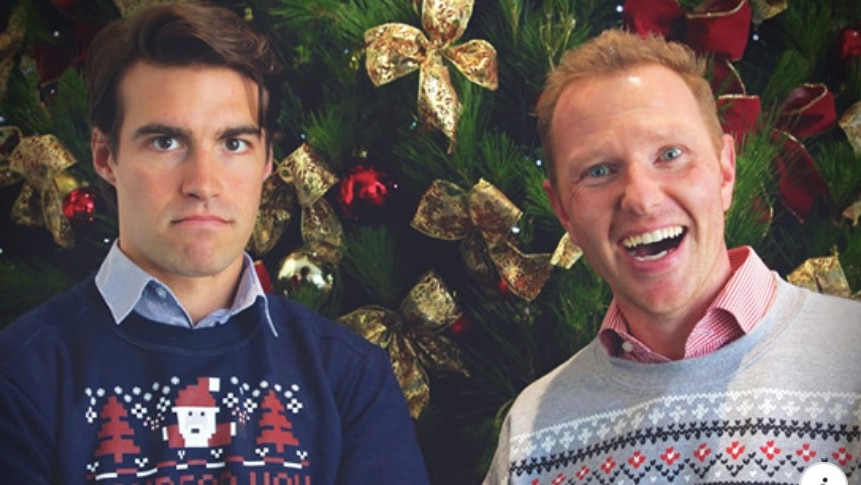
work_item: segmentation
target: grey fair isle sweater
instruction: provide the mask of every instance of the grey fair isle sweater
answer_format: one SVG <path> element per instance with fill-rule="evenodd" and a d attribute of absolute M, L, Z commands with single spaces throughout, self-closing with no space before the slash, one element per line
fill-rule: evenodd
<path fill-rule="evenodd" d="M 804 469 L 818 462 L 830 462 L 840 467 L 852 483 L 861 483 L 861 303 L 802 290 L 778 278 L 777 297 L 763 320 L 746 336 L 707 356 L 663 364 L 644 364 L 611 357 L 596 340 L 547 375 L 528 386 L 515 401 L 500 431 L 499 446 L 484 484 L 506 483 L 531 485 L 691 483 L 702 484 L 799 484 Z"/>

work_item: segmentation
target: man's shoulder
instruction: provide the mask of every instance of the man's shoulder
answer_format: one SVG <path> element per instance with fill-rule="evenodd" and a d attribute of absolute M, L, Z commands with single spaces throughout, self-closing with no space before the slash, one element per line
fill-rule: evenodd
<path fill-rule="evenodd" d="M 0 342 L 6 342 L 15 335 L 28 334 L 43 328 L 54 328 L 64 326 L 81 317 L 82 313 L 92 311 L 94 307 L 99 304 L 99 297 L 92 276 L 82 281 L 76 283 L 69 288 L 53 296 L 17 318 L 0 332 Z"/>

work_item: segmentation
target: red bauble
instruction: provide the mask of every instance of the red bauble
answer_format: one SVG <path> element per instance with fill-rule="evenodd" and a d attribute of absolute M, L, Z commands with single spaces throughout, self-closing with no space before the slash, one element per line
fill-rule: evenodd
<path fill-rule="evenodd" d="M 841 32 L 839 40 L 839 51 L 841 59 L 845 62 L 861 57 L 861 29 L 857 28 L 846 28 Z"/>
<path fill-rule="evenodd" d="M 448 331 L 453 335 L 458 337 L 462 337 L 469 333 L 471 329 L 472 325 L 471 321 L 467 317 L 463 316 L 448 327 Z"/>
<path fill-rule="evenodd" d="M 385 211 L 398 187 L 384 171 L 363 162 L 355 167 L 340 182 L 339 200 L 340 206 L 346 216 L 354 220 L 360 221 L 380 217 Z"/>
<path fill-rule="evenodd" d="M 68 220 L 73 223 L 89 223 L 93 221 L 97 206 L 96 202 L 97 196 L 95 192 L 91 189 L 86 187 L 79 187 L 69 192 L 64 198 L 62 204 L 63 213 Z"/>

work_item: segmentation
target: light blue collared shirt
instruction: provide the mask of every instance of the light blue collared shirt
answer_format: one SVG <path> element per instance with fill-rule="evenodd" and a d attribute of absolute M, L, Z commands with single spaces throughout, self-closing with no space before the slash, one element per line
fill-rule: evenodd
<path fill-rule="evenodd" d="M 95 277 L 95 283 L 118 325 L 133 311 L 150 320 L 168 325 L 197 329 L 212 327 L 226 323 L 232 317 L 253 305 L 257 298 L 264 298 L 264 315 L 274 335 L 278 335 L 271 318 L 262 285 L 257 275 L 250 255 L 244 252 L 242 272 L 234 301 L 230 309 L 222 308 L 214 311 L 195 324 L 169 288 L 149 274 L 133 262 L 119 249 L 118 242 L 115 240 Z"/>

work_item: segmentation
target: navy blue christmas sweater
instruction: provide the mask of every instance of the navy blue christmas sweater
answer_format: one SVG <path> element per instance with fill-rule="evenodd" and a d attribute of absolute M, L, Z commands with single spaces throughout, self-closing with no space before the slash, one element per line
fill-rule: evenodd
<path fill-rule="evenodd" d="M 352 332 L 282 297 L 267 297 L 277 337 L 265 319 L 263 298 L 222 326 L 204 329 L 179 328 L 149 321 L 133 313 L 117 326 L 91 278 L 20 318 L 0 334 L 0 475 L 3 483 L 79 483 L 132 484 L 226 483 L 314 485 L 333 484 L 427 484 L 426 472 L 409 415 L 386 353 Z"/>

